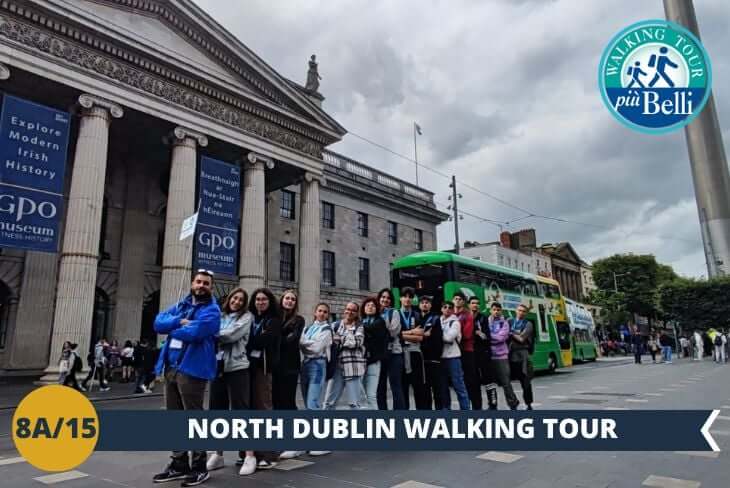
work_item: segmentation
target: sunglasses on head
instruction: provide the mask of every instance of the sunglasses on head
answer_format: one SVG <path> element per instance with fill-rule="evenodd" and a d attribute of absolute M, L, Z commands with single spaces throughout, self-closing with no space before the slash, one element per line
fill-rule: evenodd
<path fill-rule="evenodd" d="M 201 268 L 196 271 L 196 274 L 204 274 L 208 275 L 212 277 L 214 276 L 214 272 L 206 269 Z"/>

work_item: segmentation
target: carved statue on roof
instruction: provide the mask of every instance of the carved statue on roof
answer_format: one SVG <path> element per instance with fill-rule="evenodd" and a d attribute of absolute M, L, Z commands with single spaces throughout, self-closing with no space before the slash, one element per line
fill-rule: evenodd
<path fill-rule="evenodd" d="M 305 90 L 314 93 L 318 92 L 319 84 L 319 80 L 322 79 L 318 72 L 318 64 L 316 61 L 316 55 L 312 54 L 309 63 L 309 67 L 307 75 L 307 79 L 305 87 Z"/>

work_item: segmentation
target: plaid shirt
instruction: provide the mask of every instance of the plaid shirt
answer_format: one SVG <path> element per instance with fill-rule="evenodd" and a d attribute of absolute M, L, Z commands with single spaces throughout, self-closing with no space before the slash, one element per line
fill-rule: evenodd
<path fill-rule="evenodd" d="M 335 335 L 340 337 L 338 360 L 338 366 L 342 371 L 342 375 L 344 379 L 349 379 L 364 376 L 366 369 L 366 362 L 364 342 L 364 326 L 358 321 L 353 328 L 348 328 L 340 321 L 335 324 L 334 331 Z"/>

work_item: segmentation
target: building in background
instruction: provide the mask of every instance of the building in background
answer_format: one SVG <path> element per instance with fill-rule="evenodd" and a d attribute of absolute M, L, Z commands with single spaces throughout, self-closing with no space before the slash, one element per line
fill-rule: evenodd
<path fill-rule="evenodd" d="M 345 136 L 346 130 L 322 109 L 323 95 L 283 77 L 190 0 L 160 1 L 105 0 L 62 2 L 51 0 L 30 0 L 0 4 L 0 92 L 72 115 L 63 192 L 64 203 L 58 252 L 27 251 L 8 247 L 0 249 L 0 373 L 47 373 L 46 379 L 55 380 L 63 342 L 77 342 L 83 355 L 99 337 L 122 340 L 155 336 L 152 325 L 158 310 L 175 302 L 189 285 L 192 271 L 189 242 L 179 240 L 181 222 L 195 212 L 200 158 L 206 155 L 240 169 L 241 226 L 234 252 L 239 264 L 234 275 L 216 275 L 216 295 L 220 296 L 239 284 L 250 292 L 258 286 L 298 289 L 302 315 L 308 316 L 319 299 L 340 306 L 342 297 L 358 299 L 389 283 L 389 263 L 403 254 L 436 248 L 435 226 L 448 216 L 436 209 L 431 193 L 325 149 Z"/>

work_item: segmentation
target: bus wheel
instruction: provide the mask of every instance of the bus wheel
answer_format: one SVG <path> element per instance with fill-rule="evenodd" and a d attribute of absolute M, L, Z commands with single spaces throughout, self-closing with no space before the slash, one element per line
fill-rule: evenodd
<path fill-rule="evenodd" d="M 554 373 L 556 371 L 557 367 L 557 363 L 555 355 L 551 353 L 548 360 L 548 369 L 550 373 Z"/>

